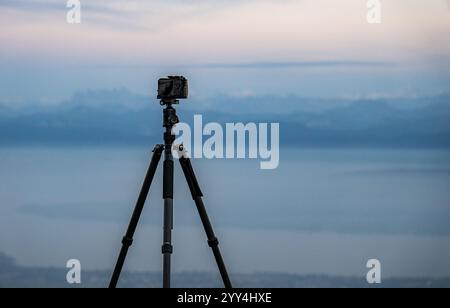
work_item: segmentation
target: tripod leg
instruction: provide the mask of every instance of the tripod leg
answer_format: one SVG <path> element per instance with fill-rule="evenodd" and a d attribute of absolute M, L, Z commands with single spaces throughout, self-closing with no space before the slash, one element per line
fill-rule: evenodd
<path fill-rule="evenodd" d="M 198 211 L 208 239 L 208 244 L 212 249 L 214 256 L 222 278 L 225 288 L 229 289 L 233 288 L 224 262 L 218 245 L 219 241 L 215 235 L 210 221 L 208 216 L 202 199 L 203 195 L 200 188 L 193 169 L 190 159 L 180 155 L 180 163 Z"/>
<path fill-rule="evenodd" d="M 173 220 L 173 195 L 174 173 L 174 166 L 172 152 L 172 147 L 173 137 L 169 129 L 165 134 L 165 138 L 166 142 L 165 147 L 165 156 L 163 174 L 163 188 L 164 210 L 163 237 L 162 253 L 163 255 L 163 288 L 170 288 L 171 284 L 171 256 L 173 252 L 172 240 Z"/>
<path fill-rule="evenodd" d="M 109 288 L 115 288 L 122 270 L 129 247 L 131 246 L 133 241 L 133 237 L 137 227 L 145 202 L 159 162 L 161 157 L 164 146 L 162 145 L 156 145 L 153 151 L 151 162 L 149 167 L 141 190 L 129 224 L 126 234 L 123 238 L 122 242 L 122 246 L 114 271 L 110 283 Z"/>

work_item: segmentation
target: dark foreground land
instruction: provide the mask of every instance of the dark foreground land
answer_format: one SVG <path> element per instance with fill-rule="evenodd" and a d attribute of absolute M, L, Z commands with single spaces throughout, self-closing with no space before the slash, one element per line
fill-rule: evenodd
<path fill-rule="evenodd" d="M 235 287 L 246 288 L 309 288 L 313 287 L 324 288 L 330 287 L 347 288 L 359 288 L 374 287 L 366 283 L 365 278 L 351 277 L 337 277 L 318 275 L 299 275 L 264 273 L 255 273 L 253 274 L 233 274 L 232 277 Z M 13 259 L 0 254 L 0 288 L 27 288 L 36 287 L 40 288 L 63 287 L 75 287 L 66 282 L 67 269 L 61 268 L 50 268 L 28 267 L 16 265 Z M 190 288 L 212 288 L 221 287 L 220 277 L 217 273 L 194 272 L 187 272 L 183 273 L 174 273 L 173 278 L 173 287 Z M 384 279 L 380 287 L 392 288 L 441 288 L 450 287 L 450 278 L 401 278 L 395 279 Z M 122 275 L 119 287 L 133 288 L 138 287 L 145 287 L 156 288 L 161 286 L 161 273 L 155 273 L 127 272 Z M 107 286 L 110 275 L 110 271 L 82 271 L 82 283 L 78 287 L 102 288 Z"/>

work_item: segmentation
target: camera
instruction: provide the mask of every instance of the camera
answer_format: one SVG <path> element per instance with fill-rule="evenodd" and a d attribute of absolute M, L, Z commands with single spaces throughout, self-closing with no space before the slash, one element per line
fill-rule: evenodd
<path fill-rule="evenodd" d="M 167 100 L 186 99 L 188 96 L 188 81 L 185 77 L 181 76 L 170 76 L 167 78 L 162 78 L 158 80 L 158 94 L 157 98 L 163 100 Z"/>

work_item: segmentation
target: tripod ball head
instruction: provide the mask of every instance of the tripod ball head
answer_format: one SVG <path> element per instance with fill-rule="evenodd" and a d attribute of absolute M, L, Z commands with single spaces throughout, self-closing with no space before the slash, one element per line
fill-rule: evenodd
<path fill-rule="evenodd" d="M 172 127 L 177 124 L 179 123 L 179 119 L 177 115 L 176 114 L 176 110 L 171 106 L 169 106 L 165 108 L 163 114 L 163 126 L 166 127 Z"/>

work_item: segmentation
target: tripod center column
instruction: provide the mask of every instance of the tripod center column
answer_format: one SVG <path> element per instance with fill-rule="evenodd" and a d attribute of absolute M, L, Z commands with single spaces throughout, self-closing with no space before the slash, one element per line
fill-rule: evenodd
<path fill-rule="evenodd" d="M 163 188 L 164 210 L 164 236 L 162 249 L 163 257 L 163 288 L 170 288 L 171 268 L 171 255 L 173 252 L 172 240 L 173 220 L 173 199 L 174 169 L 174 165 L 172 153 L 172 147 L 175 137 L 172 133 L 173 126 L 179 122 L 175 109 L 169 104 L 164 110 L 164 118 L 163 120 L 165 129 L 164 138 L 165 145 L 164 152 L 165 156 L 163 174 Z"/>
<path fill-rule="evenodd" d="M 163 125 L 166 129 L 164 135 L 165 149 L 164 147 L 164 151 L 165 155 L 164 166 L 163 199 L 169 198 L 173 200 L 173 164 L 172 147 L 176 137 L 172 134 L 172 130 L 173 126 L 179 122 L 179 120 L 176 114 L 176 110 L 169 104 L 164 110 L 164 114 Z"/>

